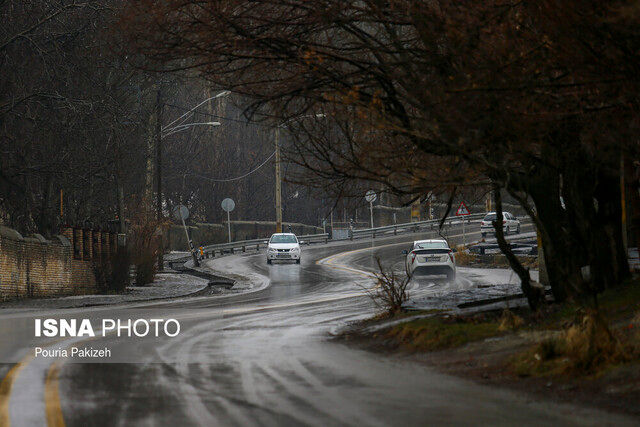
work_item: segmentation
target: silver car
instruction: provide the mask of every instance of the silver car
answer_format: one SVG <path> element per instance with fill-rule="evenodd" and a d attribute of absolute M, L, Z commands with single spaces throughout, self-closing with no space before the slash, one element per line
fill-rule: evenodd
<path fill-rule="evenodd" d="M 513 215 L 509 212 L 503 212 L 503 229 L 504 235 L 508 235 L 512 233 L 519 234 L 520 232 L 520 221 Z M 488 233 L 489 234 L 495 234 L 495 230 L 492 223 L 495 221 L 497 216 L 495 212 L 488 212 L 485 216 L 481 222 L 480 228 L 482 237 L 486 237 Z"/>
<path fill-rule="evenodd" d="M 405 264 L 406 272 L 409 277 L 416 275 L 446 275 L 449 281 L 454 281 L 456 276 L 455 249 L 450 249 L 448 243 L 443 239 L 430 239 L 415 241 L 411 251 L 402 251 L 406 256 Z"/>

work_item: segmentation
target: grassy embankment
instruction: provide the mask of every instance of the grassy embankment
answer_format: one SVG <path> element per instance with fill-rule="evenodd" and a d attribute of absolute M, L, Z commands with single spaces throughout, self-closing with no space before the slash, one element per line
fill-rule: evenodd
<path fill-rule="evenodd" d="M 459 347 L 471 342 L 481 341 L 491 337 L 505 337 L 515 334 L 528 337 L 526 349 L 520 347 L 507 359 L 505 368 L 520 377 L 529 376 L 596 375 L 617 366 L 640 362 L 640 280 L 635 280 L 617 289 L 607 291 L 599 299 L 599 309 L 597 313 L 582 309 L 574 304 L 552 305 L 546 308 L 543 313 L 532 314 L 525 309 L 460 316 L 441 314 L 404 322 L 375 333 L 375 337 L 382 340 L 391 347 L 405 350 L 426 352 Z"/>

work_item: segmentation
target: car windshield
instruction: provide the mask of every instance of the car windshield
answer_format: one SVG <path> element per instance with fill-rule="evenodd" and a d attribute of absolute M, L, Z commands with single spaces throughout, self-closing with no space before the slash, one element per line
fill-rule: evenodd
<path fill-rule="evenodd" d="M 426 242 L 418 243 L 415 245 L 415 249 L 433 249 L 448 248 L 448 244 L 446 242 L 440 241 L 436 241 L 438 242 Z"/>
<path fill-rule="evenodd" d="M 490 213 L 492 214 L 488 214 L 484 217 L 484 221 L 495 221 L 496 219 L 496 214 L 494 213 Z"/>
<path fill-rule="evenodd" d="M 280 234 L 278 235 L 273 235 L 270 240 L 270 243 L 297 243 L 297 240 L 294 234 Z"/>

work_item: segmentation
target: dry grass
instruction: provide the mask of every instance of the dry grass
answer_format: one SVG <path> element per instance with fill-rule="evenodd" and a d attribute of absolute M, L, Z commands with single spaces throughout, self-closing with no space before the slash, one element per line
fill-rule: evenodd
<path fill-rule="evenodd" d="M 499 323 L 498 330 L 502 332 L 509 331 L 513 331 L 518 329 L 524 325 L 524 319 L 514 313 L 510 309 L 505 309 L 503 312 Z"/>
<path fill-rule="evenodd" d="M 518 331 L 519 339 L 526 339 L 530 346 L 523 351 L 521 343 L 511 351 L 511 356 L 499 362 L 501 371 L 508 371 L 523 377 L 569 377 L 573 378 L 598 376 L 617 367 L 640 362 L 640 278 L 617 288 L 608 290 L 599 298 L 599 311 L 584 309 L 575 304 L 549 305 L 535 313 L 522 309 L 488 312 L 472 315 L 444 315 L 440 313 L 430 317 L 410 320 L 375 333 L 374 337 L 382 338 L 385 345 L 416 351 L 430 351 L 453 348 L 472 342 L 496 336 L 506 335 Z M 404 314 L 397 314 L 393 317 L 401 318 Z"/>
<path fill-rule="evenodd" d="M 508 262 L 505 256 L 501 254 L 488 254 L 484 255 L 474 254 L 467 252 L 466 247 L 457 247 L 458 251 L 455 256 L 456 261 L 456 265 L 466 267 L 502 268 L 509 268 Z M 538 261 L 537 257 L 531 256 L 517 256 L 518 259 L 525 268 L 538 269 Z"/>
<path fill-rule="evenodd" d="M 390 339 L 396 346 L 411 350 L 422 351 L 430 351 L 458 347 L 467 343 L 495 336 L 500 334 L 498 322 L 479 318 L 451 317 L 434 316 L 413 321 L 394 326 L 385 332 L 385 338 Z"/>
<path fill-rule="evenodd" d="M 598 374 L 610 367 L 640 359 L 640 315 L 635 317 L 629 325 L 612 328 L 599 312 L 591 310 L 581 311 L 576 321 L 563 329 L 558 337 L 545 340 L 535 345 L 526 351 L 513 357 L 512 366 L 515 372 L 521 376 L 549 376 L 570 374 L 587 375 Z"/>
<path fill-rule="evenodd" d="M 456 265 L 461 266 L 469 266 L 477 264 L 477 256 L 469 253 L 464 245 L 456 247 L 457 251 L 455 254 Z"/>

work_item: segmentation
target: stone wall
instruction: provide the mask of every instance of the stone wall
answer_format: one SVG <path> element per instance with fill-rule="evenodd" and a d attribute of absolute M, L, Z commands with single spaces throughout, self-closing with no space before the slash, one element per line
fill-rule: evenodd
<path fill-rule="evenodd" d="M 47 297 L 95 293 L 97 289 L 92 265 L 92 261 L 108 254 L 115 248 L 113 234 L 99 231 L 67 228 L 63 231 L 63 235 L 57 236 L 48 241 L 40 235 L 25 237 L 13 229 L 0 226 L 0 300 L 36 297 Z"/>
<path fill-rule="evenodd" d="M 248 240 L 270 237 L 275 231 L 275 222 L 261 221 L 231 221 L 231 235 L 233 241 Z M 187 227 L 190 235 L 196 247 L 220 243 L 224 243 L 228 241 L 227 230 L 227 224 L 216 224 L 196 223 L 195 225 Z M 184 230 L 183 225 L 171 225 L 169 229 L 167 242 L 168 250 L 186 251 L 188 247 Z M 292 232 L 297 235 L 318 234 L 323 232 L 323 228 L 296 223 L 283 223 L 283 229 L 286 233 L 291 225 Z"/>

